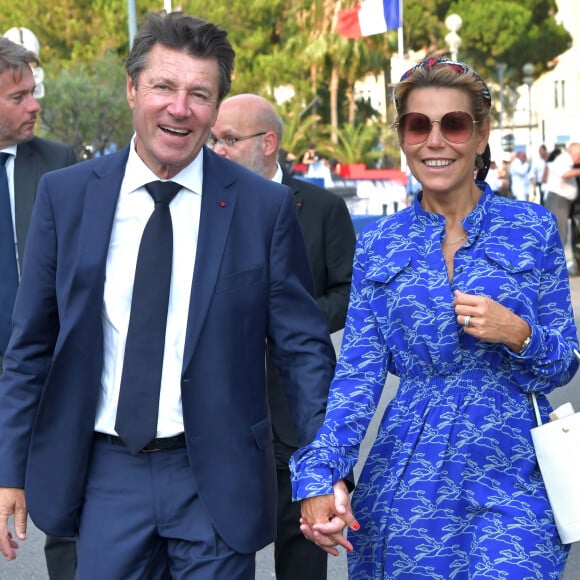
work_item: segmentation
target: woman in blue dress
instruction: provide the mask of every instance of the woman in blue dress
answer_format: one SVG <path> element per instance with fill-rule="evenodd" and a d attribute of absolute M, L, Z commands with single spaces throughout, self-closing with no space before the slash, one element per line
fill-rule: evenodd
<path fill-rule="evenodd" d="M 577 343 L 565 257 L 554 217 L 540 205 L 497 197 L 486 184 L 473 180 L 489 137 L 491 97 L 483 79 L 467 65 L 443 59 L 427 59 L 407 72 L 395 89 L 398 137 L 410 168 L 423 188 L 411 207 L 383 219 L 379 226 L 365 232 L 358 239 L 347 324 L 324 423 L 313 442 L 293 455 L 292 464 L 294 500 L 302 500 L 302 529 L 306 536 L 334 555 L 338 544 L 347 547 L 350 579 L 544 579 L 561 577 L 569 550 L 559 540 L 529 435 L 535 419 L 527 393 L 537 392 L 544 415 L 550 410 L 545 394 L 569 382 L 578 368 L 573 351 Z M 388 372 L 400 377 L 397 393 L 384 412 L 376 439 L 356 485 L 351 511 L 343 479 L 355 466 L 360 445 L 385 385 Z M 345 540 L 340 533 L 347 523 L 352 531 Z"/>

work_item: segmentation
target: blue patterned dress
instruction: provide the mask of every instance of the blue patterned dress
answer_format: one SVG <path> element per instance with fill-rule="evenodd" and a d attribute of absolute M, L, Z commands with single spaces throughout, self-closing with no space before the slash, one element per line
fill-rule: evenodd
<path fill-rule="evenodd" d="M 577 344 L 565 258 L 554 217 L 539 205 L 504 199 L 486 187 L 478 204 L 462 222 L 469 239 L 455 254 L 454 280 L 449 281 L 441 246 L 446 226 L 443 216 L 423 211 L 418 198 L 413 206 L 382 220 L 378 228 L 364 232 L 358 240 L 347 324 L 324 423 L 313 443 L 295 453 L 292 462 L 294 500 L 332 492 L 332 485 L 352 470 L 357 460 L 359 446 L 375 411 L 389 371 L 401 378 L 397 394 L 386 409 L 375 441 L 353 494 L 353 509 L 362 530 L 348 534 L 355 551 L 348 556 L 350 579 L 506 579 L 511 580 L 560 578 L 569 551 L 559 541 L 529 436 L 535 420 L 526 392 L 546 393 L 570 381 L 578 366 L 572 354 Z M 483 342 L 466 334 L 457 322 L 452 305 L 454 290 L 493 298 L 525 319 L 532 328 L 532 341 L 521 357 L 502 345 Z M 544 415 L 549 410 L 546 398 L 540 397 Z"/>

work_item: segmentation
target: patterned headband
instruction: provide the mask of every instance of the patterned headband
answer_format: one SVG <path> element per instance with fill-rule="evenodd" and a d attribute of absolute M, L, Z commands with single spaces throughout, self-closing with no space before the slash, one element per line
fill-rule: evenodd
<path fill-rule="evenodd" d="M 429 69 L 437 67 L 445 67 L 450 68 L 462 75 L 465 74 L 470 74 L 483 85 L 482 93 L 482 97 L 484 104 L 487 108 L 490 108 L 492 103 L 490 91 L 481 76 L 472 68 L 468 65 L 464 63 L 454 61 L 447 58 L 429 58 L 420 62 L 404 73 L 400 80 L 401 82 L 407 79 L 418 69 Z"/>

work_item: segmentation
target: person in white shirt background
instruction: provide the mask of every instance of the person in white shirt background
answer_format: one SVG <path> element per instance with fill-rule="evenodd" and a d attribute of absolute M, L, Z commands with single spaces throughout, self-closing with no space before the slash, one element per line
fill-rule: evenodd
<path fill-rule="evenodd" d="M 568 225 L 571 207 L 578 193 L 576 177 L 580 175 L 580 168 L 574 168 L 575 164 L 580 163 L 580 143 L 572 143 L 555 158 L 548 166 L 548 174 L 546 186 L 547 194 L 545 205 L 557 218 L 559 234 L 564 247 L 566 246 Z"/>
<path fill-rule="evenodd" d="M 539 148 L 537 157 L 534 159 L 532 167 L 533 178 L 535 186 L 536 201 L 542 205 L 544 204 L 546 194 L 547 166 L 549 153 L 546 146 L 543 143 Z"/>
<path fill-rule="evenodd" d="M 527 153 L 523 150 L 517 152 L 510 165 L 511 185 L 512 196 L 517 199 L 526 201 L 530 199 L 532 180 L 531 166 L 527 158 Z"/>

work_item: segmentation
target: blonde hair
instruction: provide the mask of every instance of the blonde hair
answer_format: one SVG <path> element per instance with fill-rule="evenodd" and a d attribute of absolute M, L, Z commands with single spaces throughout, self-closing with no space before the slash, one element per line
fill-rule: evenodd
<path fill-rule="evenodd" d="M 471 113 L 474 120 L 478 125 L 490 115 L 490 108 L 482 96 L 488 88 L 478 75 L 467 73 L 459 73 L 453 68 L 442 65 L 429 68 L 416 68 L 410 75 L 395 86 L 394 95 L 398 118 L 407 112 L 407 105 L 409 97 L 414 89 L 431 87 L 446 88 L 461 90 L 469 96 L 471 104 Z"/>

